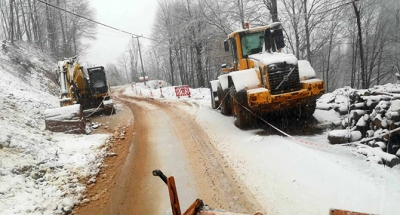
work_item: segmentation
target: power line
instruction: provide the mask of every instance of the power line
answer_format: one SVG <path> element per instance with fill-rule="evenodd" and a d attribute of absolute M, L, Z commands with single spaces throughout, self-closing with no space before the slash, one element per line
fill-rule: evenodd
<path fill-rule="evenodd" d="M 108 25 L 104 24 L 94 20 L 88 18 L 78 14 L 72 12 L 59 7 L 43 1 L 41 0 L 37 0 L 37 1 L 47 5 L 49 6 L 65 12 L 81 18 L 97 24 L 103 26 L 108 27 L 106 28 L 111 28 L 111 29 L 125 33 L 135 37 L 147 39 L 151 40 L 155 40 L 154 39 L 147 37 L 142 36 L 125 31 Z"/>

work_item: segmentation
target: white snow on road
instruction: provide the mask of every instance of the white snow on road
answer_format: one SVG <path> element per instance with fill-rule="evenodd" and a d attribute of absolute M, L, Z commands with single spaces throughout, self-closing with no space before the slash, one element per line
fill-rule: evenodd
<path fill-rule="evenodd" d="M 295 138 L 313 142 L 313 146 L 289 138 L 282 135 L 269 134 L 266 130 L 256 129 L 245 131 L 236 128 L 233 123 L 233 117 L 226 117 L 210 107 L 210 93 L 208 89 L 191 89 L 195 97 L 177 99 L 171 87 L 162 89 L 169 93 L 163 99 L 153 92 L 153 97 L 162 101 L 171 103 L 193 115 L 209 136 L 214 146 L 224 157 L 260 203 L 267 214 L 329 214 L 329 209 L 333 208 L 378 214 L 400 214 L 397 206 L 400 199 L 400 170 L 399 165 L 391 168 L 371 162 L 367 162 L 363 156 L 356 153 L 356 148 L 350 147 L 329 145 L 325 134 L 319 134 L 304 136 L 295 136 Z M 336 124 L 341 121 L 339 115 L 334 111 L 327 111 L 317 110 L 314 115 L 320 124 Z M 140 96 L 126 86 L 125 95 Z M 137 89 L 142 90 L 142 96 L 149 96 L 148 90 L 138 85 Z M 322 99 L 329 99 L 329 93 Z"/>

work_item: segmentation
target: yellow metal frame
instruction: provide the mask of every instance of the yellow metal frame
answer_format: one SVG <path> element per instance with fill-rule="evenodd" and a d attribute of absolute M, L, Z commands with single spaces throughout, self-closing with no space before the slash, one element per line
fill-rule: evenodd
<path fill-rule="evenodd" d="M 269 90 L 261 92 L 253 92 L 255 93 L 249 92 L 247 93 L 248 97 L 248 103 L 251 108 L 266 112 L 270 112 L 274 110 L 281 110 L 293 108 L 299 105 L 304 104 L 311 100 L 315 99 L 324 93 L 324 84 L 322 80 L 316 79 L 316 81 L 311 83 L 302 83 L 302 89 L 298 91 L 280 94 L 275 95 L 271 95 Z"/>

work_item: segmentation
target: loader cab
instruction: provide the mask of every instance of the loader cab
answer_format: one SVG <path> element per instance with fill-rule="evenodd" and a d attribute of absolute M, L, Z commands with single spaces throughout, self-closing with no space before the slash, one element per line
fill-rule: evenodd
<path fill-rule="evenodd" d="M 240 70 L 252 68 L 254 67 L 253 62 L 249 60 L 249 56 L 255 54 L 262 53 L 264 50 L 268 52 L 280 52 L 283 47 L 285 47 L 282 27 L 280 23 L 272 23 L 271 25 L 254 28 L 240 30 L 232 33 L 228 35 L 228 39 L 224 40 L 224 48 L 226 52 L 232 51 L 234 66 L 233 70 Z"/>

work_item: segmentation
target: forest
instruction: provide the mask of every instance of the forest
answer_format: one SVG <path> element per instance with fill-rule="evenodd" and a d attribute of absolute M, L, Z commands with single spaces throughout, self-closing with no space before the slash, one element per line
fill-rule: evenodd
<path fill-rule="evenodd" d="M 11 43 L 15 41 L 25 41 L 37 45 L 40 49 L 49 51 L 54 56 L 58 58 L 70 57 L 76 55 L 83 55 L 88 45 L 83 42 L 86 40 L 91 40 L 95 39 L 96 30 L 96 26 L 88 21 L 76 16 L 61 12 L 59 10 L 45 4 L 46 1 L 29 0 L 0 0 L 0 30 L 0 39 L 5 40 Z M 95 18 L 95 11 L 91 8 L 88 0 L 72 0 L 68 1 L 56 0 L 46 0 L 50 3 L 62 9 L 91 18 Z"/>
<path fill-rule="evenodd" d="M 223 42 L 231 32 L 244 28 L 246 22 L 252 27 L 267 25 L 274 22 L 282 22 L 286 47 L 284 52 L 293 53 L 297 58 L 310 61 L 319 77 L 325 81 L 326 91 L 330 92 L 340 87 L 347 86 L 366 89 L 374 85 L 397 82 L 396 73 L 400 73 L 400 2 L 395 0 L 226 0 L 159 0 L 153 22 L 153 33 L 146 38 L 133 38 L 117 62 L 106 66 L 111 84 L 115 85 L 136 82 L 142 74 L 141 61 L 139 53 L 140 47 L 145 73 L 151 79 L 165 80 L 172 85 L 188 85 L 193 88 L 208 87 L 210 81 L 220 76 L 221 64 L 232 64 L 233 58 L 229 52 L 224 52 Z M 89 21 L 48 6 L 45 2 L 92 19 L 96 19 L 95 13 L 88 0 L 0 0 L 0 39 L 11 42 L 20 40 L 29 42 L 49 51 L 57 57 L 84 55 L 90 40 L 94 40 L 96 35 L 96 26 Z M 147 46 L 140 45 L 143 39 L 151 39 L 151 45 Z"/>

